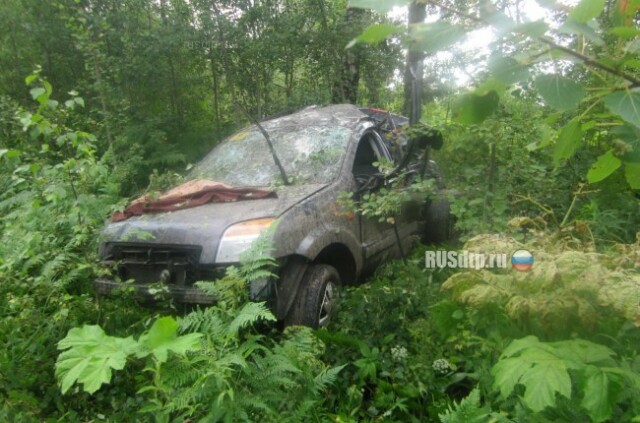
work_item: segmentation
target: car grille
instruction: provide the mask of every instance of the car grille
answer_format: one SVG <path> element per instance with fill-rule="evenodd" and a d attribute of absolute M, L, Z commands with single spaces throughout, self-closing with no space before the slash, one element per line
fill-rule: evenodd
<path fill-rule="evenodd" d="M 198 246 L 186 246 L 113 243 L 106 246 L 106 261 L 114 264 L 119 277 L 123 280 L 133 279 L 138 283 L 151 283 L 160 282 L 178 285 L 189 285 L 199 279 L 199 272 L 198 263 L 202 248 Z"/>

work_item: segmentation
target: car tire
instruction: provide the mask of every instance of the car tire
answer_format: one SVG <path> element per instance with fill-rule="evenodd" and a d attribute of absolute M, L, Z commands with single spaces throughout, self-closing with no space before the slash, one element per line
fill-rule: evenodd
<path fill-rule="evenodd" d="M 341 283 L 339 274 L 334 267 L 322 264 L 310 265 L 304 275 L 295 300 L 290 311 L 285 320 L 285 326 L 299 325 L 306 326 L 313 328 L 325 327 L 334 315 L 336 310 L 336 299 L 337 289 Z"/>
<path fill-rule="evenodd" d="M 449 201 L 446 197 L 439 197 L 433 199 L 427 204 L 425 214 L 425 229 L 423 235 L 423 242 L 427 244 L 437 244 L 455 240 L 455 233 L 454 229 L 455 223 L 455 218 L 451 213 L 451 209 Z"/>

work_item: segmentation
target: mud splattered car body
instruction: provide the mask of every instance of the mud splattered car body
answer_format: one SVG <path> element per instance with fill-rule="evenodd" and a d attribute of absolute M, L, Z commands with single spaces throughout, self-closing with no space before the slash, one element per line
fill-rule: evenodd
<path fill-rule="evenodd" d="M 226 267 L 238 262 L 240 255 L 275 218 L 279 223 L 273 233 L 274 255 L 280 265 L 278 280 L 255 280 L 250 288 L 253 300 L 268 300 L 278 318 L 297 324 L 316 326 L 324 324 L 331 313 L 333 290 L 337 285 L 354 283 L 365 273 L 398 253 L 399 247 L 392 225 L 340 212 L 336 204 L 340 193 L 357 191 L 357 176 L 377 171 L 373 163 L 383 158 L 393 160 L 374 114 L 350 105 L 335 105 L 322 108 L 307 108 L 297 113 L 260 123 L 272 138 L 277 153 L 294 184 L 276 187 L 277 198 L 209 204 L 173 212 L 135 217 L 116 223 L 109 223 L 104 230 L 100 253 L 102 259 L 116 268 L 120 280 L 134 280 L 133 286 L 142 294 L 148 294 L 148 284 L 162 280 L 176 300 L 189 303 L 209 304 L 216 300 L 193 287 L 194 281 L 211 280 L 222 275 Z M 266 187 L 277 183 L 279 174 L 260 131 L 254 125 L 237 133 L 219 145 L 195 167 L 192 176 L 215 180 L 234 186 Z M 406 249 L 425 223 L 419 204 L 414 212 L 403 213 L 397 224 L 399 238 Z M 105 293 L 121 284 L 114 280 L 97 280 L 97 291 Z M 396 123 L 405 123 L 402 118 L 395 116 Z"/>

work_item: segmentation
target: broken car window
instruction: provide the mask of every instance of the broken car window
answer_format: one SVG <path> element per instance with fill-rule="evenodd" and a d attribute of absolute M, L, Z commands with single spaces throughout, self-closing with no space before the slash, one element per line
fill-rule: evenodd
<path fill-rule="evenodd" d="M 347 128 L 339 126 L 304 126 L 300 125 L 267 129 L 277 154 L 290 178 L 294 184 L 320 184 L 332 182 L 339 171 L 352 131 Z M 281 183 L 281 177 L 264 137 L 257 128 L 253 127 L 238 132 L 217 146 L 199 163 L 193 169 L 190 176 L 196 178 L 204 178 L 226 183 L 233 186 L 268 186 Z"/>

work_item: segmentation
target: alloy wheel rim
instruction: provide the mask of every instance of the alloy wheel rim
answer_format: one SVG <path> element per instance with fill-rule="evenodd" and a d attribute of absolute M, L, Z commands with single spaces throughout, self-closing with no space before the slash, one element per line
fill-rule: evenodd
<path fill-rule="evenodd" d="M 322 302 L 320 307 L 319 316 L 319 327 L 323 327 L 327 325 L 332 316 L 335 300 L 335 294 L 334 285 L 330 280 L 326 285 L 324 290 Z"/>

